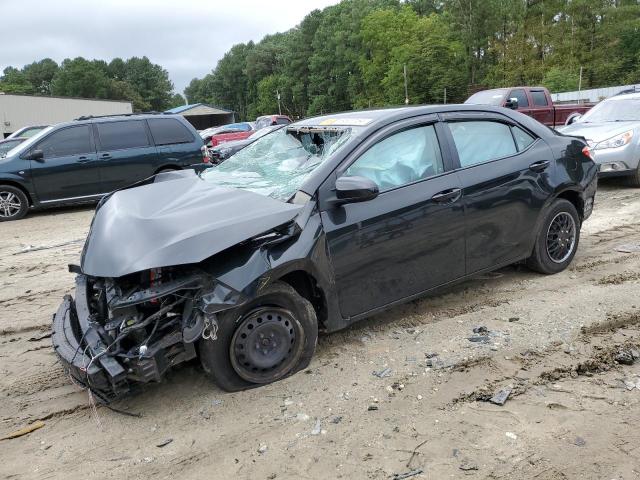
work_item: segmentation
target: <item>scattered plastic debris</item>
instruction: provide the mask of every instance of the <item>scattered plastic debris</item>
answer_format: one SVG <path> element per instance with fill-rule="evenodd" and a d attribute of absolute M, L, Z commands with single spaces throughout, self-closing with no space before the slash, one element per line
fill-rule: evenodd
<path fill-rule="evenodd" d="M 640 252 L 640 243 L 631 243 L 629 244 L 623 244 L 618 246 L 614 248 L 614 251 L 625 253 L 633 253 Z"/>
<path fill-rule="evenodd" d="M 512 432 L 506 432 L 505 435 L 509 438 L 513 440 L 516 440 L 518 438 L 516 434 Z"/>
<path fill-rule="evenodd" d="M 581 437 L 577 436 L 574 441 L 574 445 L 582 447 L 582 446 L 586 445 L 586 441 Z"/>
<path fill-rule="evenodd" d="M 508 398 L 512 391 L 512 389 L 507 387 L 500 390 L 494 394 L 494 396 L 489 399 L 490 402 L 501 406 L 505 404 Z"/>
<path fill-rule="evenodd" d="M 157 444 L 156 443 L 156 447 L 161 448 L 173 442 L 173 440 L 172 438 L 168 438 L 163 441 Z"/>
<path fill-rule="evenodd" d="M 261 444 L 257 450 L 258 453 L 260 454 L 264 454 L 268 449 L 267 445 L 263 444 Z"/>
<path fill-rule="evenodd" d="M 311 432 L 311 435 L 319 435 L 321 432 L 321 423 L 320 419 L 316 419 L 316 423 L 315 423 L 314 427 Z"/>
<path fill-rule="evenodd" d="M 37 420 L 29 425 L 18 430 L 12 432 L 4 436 L 0 440 L 4 440 L 16 438 L 26 435 L 36 430 L 45 426 L 45 421 Z"/>
<path fill-rule="evenodd" d="M 391 376 L 392 372 L 391 368 L 386 368 L 380 371 L 374 371 L 371 373 L 375 376 L 379 378 L 383 378 Z"/>
<path fill-rule="evenodd" d="M 390 478 L 394 480 L 401 480 L 415 476 L 420 474 L 423 473 L 423 469 L 416 469 L 411 471 L 403 473 L 397 474 L 395 474 L 391 477 Z"/>

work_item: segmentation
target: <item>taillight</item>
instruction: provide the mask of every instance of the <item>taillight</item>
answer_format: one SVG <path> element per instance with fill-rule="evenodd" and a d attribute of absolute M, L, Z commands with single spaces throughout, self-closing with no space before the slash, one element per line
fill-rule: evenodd
<path fill-rule="evenodd" d="M 591 149 L 589 146 L 585 146 L 582 150 L 582 153 L 587 157 L 593 161 L 594 160 Z"/>

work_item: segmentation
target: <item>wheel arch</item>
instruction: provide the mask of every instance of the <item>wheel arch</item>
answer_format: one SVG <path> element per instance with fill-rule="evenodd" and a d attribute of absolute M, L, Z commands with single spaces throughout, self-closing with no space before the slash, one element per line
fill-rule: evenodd
<path fill-rule="evenodd" d="M 276 280 L 286 283 L 295 289 L 297 293 L 307 300 L 311 303 L 316 313 L 319 329 L 324 330 L 326 326 L 328 315 L 326 294 L 325 293 L 315 277 L 311 273 L 306 270 L 300 269 L 294 269 L 278 277 Z"/>
<path fill-rule="evenodd" d="M 0 186 L 4 185 L 11 186 L 20 190 L 24 193 L 29 203 L 29 206 L 34 206 L 34 201 L 32 196 L 28 190 L 19 182 L 4 178 L 0 178 Z"/>

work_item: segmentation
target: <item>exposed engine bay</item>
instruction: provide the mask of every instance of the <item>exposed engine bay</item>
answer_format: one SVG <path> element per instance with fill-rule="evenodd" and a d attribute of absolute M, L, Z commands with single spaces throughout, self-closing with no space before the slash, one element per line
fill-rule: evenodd
<path fill-rule="evenodd" d="M 55 349 L 68 363 L 70 373 L 78 382 L 92 390 L 102 401 L 108 401 L 119 395 L 129 392 L 134 384 L 160 381 L 165 372 L 172 366 L 194 359 L 196 355 L 195 342 L 200 339 L 215 340 L 218 326 L 215 313 L 242 303 L 241 295 L 201 271 L 181 267 L 166 267 L 153 269 L 115 279 L 90 277 L 82 274 L 78 275 L 75 301 L 68 295 L 54 318 L 53 341 Z"/>

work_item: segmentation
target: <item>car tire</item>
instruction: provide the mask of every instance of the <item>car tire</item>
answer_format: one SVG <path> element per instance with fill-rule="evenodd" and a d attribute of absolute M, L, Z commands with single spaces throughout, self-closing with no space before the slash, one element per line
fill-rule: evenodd
<path fill-rule="evenodd" d="M 578 248 L 581 224 L 579 215 L 574 205 L 566 199 L 556 199 L 546 211 L 540 230 L 537 235 L 532 255 L 527 259 L 526 263 L 529 268 L 542 274 L 553 274 L 558 273 L 566 269 L 573 259 Z"/>
<path fill-rule="evenodd" d="M 640 188 L 640 163 L 632 175 L 625 177 L 625 184 L 630 187 L 636 188 Z"/>
<path fill-rule="evenodd" d="M 200 339 L 199 344 L 199 355 L 203 368 L 219 387 L 230 392 L 253 388 L 283 379 L 307 367 L 314 353 L 317 342 L 318 331 L 315 311 L 311 303 L 296 292 L 294 288 L 283 282 L 275 282 L 270 285 L 255 299 L 235 309 L 223 312 L 218 315 L 217 339 Z"/>
<path fill-rule="evenodd" d="M 16 220 L 23 218 L 27 213 L 29 209 L 29 202 L 27 197 L 21 189 L 10 185 L 0 185 L 0 222 Z"/>

